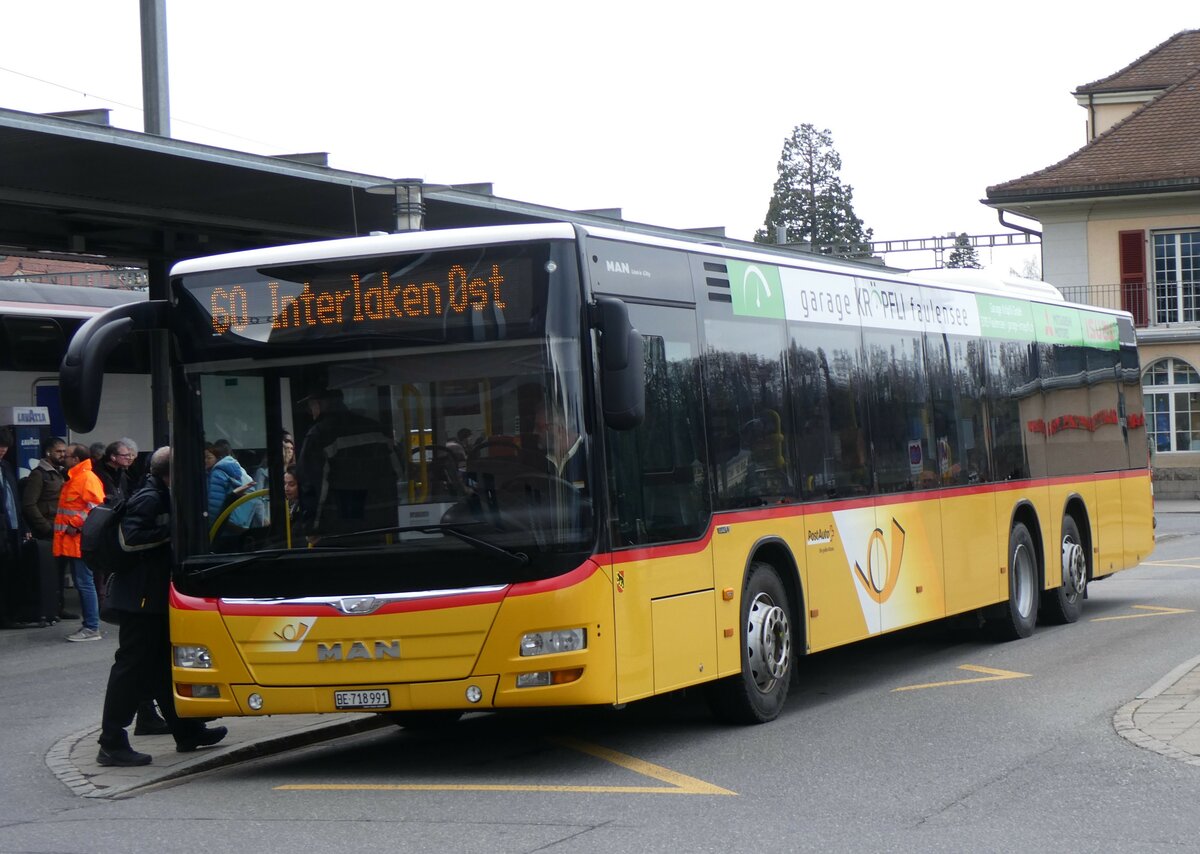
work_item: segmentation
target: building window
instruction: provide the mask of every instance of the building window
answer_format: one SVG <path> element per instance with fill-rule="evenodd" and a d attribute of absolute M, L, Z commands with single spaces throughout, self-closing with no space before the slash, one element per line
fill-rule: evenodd
<path fill-rule="evenodd" d="M 1143 384 L 1148 431 L 1152 445 L 1157 452 L 1200 450 L 1200 376 L 1194 368 L 1182 360 L 1167 358 L 1155 362 L 1143 373 Z"/>
<path fill-rule="evenodd" d="M 1154 256 L 1155 321 L 1160 324 L 1186 322 L 1195 322 L 1200 319 L 1200 230 L 1185 232 L 1159 233 L 1153 236 Z"/>

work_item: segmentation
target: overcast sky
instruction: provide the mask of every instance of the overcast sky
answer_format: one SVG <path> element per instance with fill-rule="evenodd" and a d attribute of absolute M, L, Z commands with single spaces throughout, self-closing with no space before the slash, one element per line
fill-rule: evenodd
<path fill-rule="evenodd" d="M 1180 30 L 1200 27 L 1196 3 L 1142 1 L 1133 12 L 1073 2 L 781 2 L 727 3 L 606 0 L 602 3 L 367 0 L 167 0 L 171 130 L 174 137 L 261 154 L 327 151 L 335 168 L 390 177 L 420 177 L 432 183 L 491 182 L 500 196 L 569 209 L 621 207 L 626 219 L 680 228 L 725 226 L 730 236 L 749 239 L 764 220 L 783 140 L 798 123 L 830 129 L 857 212 L 878 239 L 916 238 L 962 231 L 980 235 L 1001 232 L 995 212 L 979 203 L 988 186 L 1034 172 L 1069 155 L 1085 143 L 1085 114 L 1070 92 L 1122 68 Z M 115 126 L 142 131 L 138 0 L 0 0 L 0 106 L 34 113 L 108 106 Z M 1037 253 L 1026 249 L 981 258 L 1004 273 Z M 930 263 L 921 255 L 891 255 L 888 263 L 912 267 Z"/>

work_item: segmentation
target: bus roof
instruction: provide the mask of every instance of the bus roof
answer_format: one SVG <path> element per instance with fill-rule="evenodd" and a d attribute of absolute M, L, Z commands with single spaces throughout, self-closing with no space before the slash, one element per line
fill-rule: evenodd
<path fill-rule="evenodd" d="M 509 225 L 375 235 L 280 246 L 211 256 L 183 261 L 174 265 L 171 271 L 172 276 L 243 267 L 267 267 L 275 265 L 334 260 L 345 258 L 441 250 L 462 246 L 526 242 L 555 239 L 574 239 L 575 228 L 567 223 L 544 223 L 527 225 Z"/>
<path fill-rule="evenodd" d="M 1053 286 L 1041 281 L 1000 276 L 982 270 L 950 269 L 910 272 L 858 261 L 831 258 L 763 244 L 745 243 L 680 232 L 676 239 L 634 230 L 577 225 L 563 222 L 436 230 L 347 238 L 250 250 L 181 261 L 172 268 L 171 276 L 243 267 L 262 267 L 356 257 L 432 251 L 470 245 L 511 243 L 575 238 L 577 228 L 589 236 L 743 260 L 769 261 L 775 264 L 839 274 L 929 286 L 981 294 L 1065 304 L 1062 294 Z M 1120 310 L 1087 305 L 1087 310 L 1116 315 L 1128 315 Z"/>

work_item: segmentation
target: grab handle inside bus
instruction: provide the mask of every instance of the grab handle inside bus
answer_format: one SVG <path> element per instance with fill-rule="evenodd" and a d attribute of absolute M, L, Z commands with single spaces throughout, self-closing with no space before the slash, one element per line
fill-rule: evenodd
<path fill-rule="evenodd" d="M 165 324 L 167 302 L 162 299 L 113 307 L 90 319 L 80 327 L 71 340 L 60 365 L 59 380 L 61 403 L 66 422 L 72 430 L 85 433 L 94 429 L 98 416 L 105 366 L 108 356 L 131 332 L 163 328 Z"/>
<path fill-rule="evenodd" d="M 601 395 L 605 424 L 614 430 L 630 430 L 640 425 L 645 414 L 644 340 L 631 323 L 626 305 L 619 299 L 601 296 L 595 300 L 594 325 L 600 333 Z"/>

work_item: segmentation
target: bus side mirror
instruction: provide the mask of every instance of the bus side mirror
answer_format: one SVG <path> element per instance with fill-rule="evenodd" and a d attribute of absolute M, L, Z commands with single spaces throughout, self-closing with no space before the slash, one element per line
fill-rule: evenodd
<path fill-rule="evenodd" d="M 166 300 L 158 300 L 117 306 L 91 318 L 79 328 L 72 338 L 60 365 L 59 380 L 61 403 L 66 422 L 73 431 L 85 433 L 94 429 L 98 417 L 105 364 L 109 355 L 131 332 L 163 327 L 166 316 Z"/>
<path fill-rule="evenodd" d="M 601 398 L 605 424 L 615 430 L 629 430 L 641 425 L 645 415 L 645 391 L 644 344 L 641 336 L 631 323 L 626 305 L 621 300 L 611 297 L 598 297 L 594 303 L 593 324 L 600 334 Z"/>

